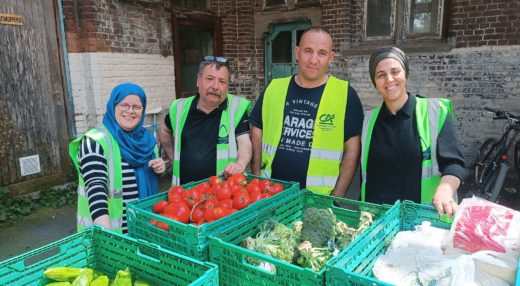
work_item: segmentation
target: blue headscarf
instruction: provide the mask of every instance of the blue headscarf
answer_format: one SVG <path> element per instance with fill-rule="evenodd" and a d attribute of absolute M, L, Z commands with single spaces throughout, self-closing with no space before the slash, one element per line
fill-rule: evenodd
<path fill-rule="evenodd" d="M 148 167 L 148 162 L 155 157 L 154 149 L 157 142 L 151 132 L 143 127 L 145 117 L 146 103 L 147 105 L 145 91 L 139 85 L 132 83 L 123 83 L 118 85 L 112 90 L 110 98 L 107 103 L 106 112 L 103 119 L 103 123 L 117 142 L 119 144 L 121 155 L 125 162 L 129 164 L 134 170 L 137 182 L 139 197 L 141 199 L 158 193 L 158 178 L 152 168 Z M 119 125 L 116 120 L 115 113 L 116 105 L 129 95 L 135 95 L 139 97 L 143 106 L 142 117 L 138 125 L 132 131 L 124 131 Z"/>

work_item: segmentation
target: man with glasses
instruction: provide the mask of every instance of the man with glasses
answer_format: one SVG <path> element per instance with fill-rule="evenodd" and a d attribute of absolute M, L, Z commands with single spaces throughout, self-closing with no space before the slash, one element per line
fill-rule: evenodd
<path fill-rule="evenodd" d="M 197 77 L 197 83 L 198 93 L 188 98 L 183 98 L 173 101 L 165 118 L 159 129 L 159 138 L 163 149 L 172 162 L 172 185 L 182 184 L 207 178 L 211 176 L 223 174 L 227 177 L 235 174 L 244 172 L 251 159 L 252 153 L 252 146 L 249 134 L 250 130 L 248 118 L 251 108 L 251 102 L 243 98 L 228 93 L 230 70 L 227 58 L 209 55 L 204 57 L 199 66 Z"/>
<path fill-rule="evenodd" d="M 298 62 L 299 73 L 293 76 L 277 79 L 273 79 L 255 105 L 250 119 L 252 126 L 253 160 L 251 166 L 253 173 L 277 179 L 299 182 L 301 187 L 323 194 L 343 197 L 350 185 L 358 164 L 360 151 L 360 137 L 363 118 L 362 106 L 355 90 L 345 81 L 328 74 L 328 67 L 334 58 L 331 35 L 323 28 L 313 27 L 304 32 L 294 53 Z"/>

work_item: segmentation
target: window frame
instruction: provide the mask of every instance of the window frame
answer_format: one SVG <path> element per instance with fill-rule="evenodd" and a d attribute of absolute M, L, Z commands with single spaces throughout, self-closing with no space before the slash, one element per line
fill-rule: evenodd
<path fill-rule="evenodd" d="M 455 47 L 455 38 L 447 38 L 447 24 L 446 20 L 447 6 L 447 0 L 431 0 L 431 5 L 438 8 L 432 8 L 432 18 L 436 15 L 436 32 L 425 32 L 411 33 L 413 23 L 411 7 L 414 0 L 392 0 L 392 11 L 390 25 L 392 25 L 390 35 L 384 36 L 367 36 L 367 25 L 368 17 L 367 8 L 369 0 L 364 0 L 363 23 L 359 42 L 342 44 L 341 52 L 347 55 L 355 55 L 371 53 L 373 50 L 382 46 L 395 46 L 409 52 L 436 51 L 448 51 Z"/>

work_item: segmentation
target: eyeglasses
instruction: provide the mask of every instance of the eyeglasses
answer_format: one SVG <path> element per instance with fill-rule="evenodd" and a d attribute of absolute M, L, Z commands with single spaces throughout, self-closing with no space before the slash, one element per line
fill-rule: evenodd
<path fill-rule="evenodd" d="M 203 57 L 204 62 L 205 61 L 210 61 L 215 62 L 226 65 L 228 64 L 228 58 L 220 56 L 207 55 Z"/>
<path fill-rule="evenodd" d="M 116 106 L 118 106 L 120 110 L 125 111 L 129 111 L 129 110 L 131 107 L 134 112 L 141 112 L 143 110 L 143 106 L 141 105 L 130 105 L 126 103 L 121 103 Z"/>

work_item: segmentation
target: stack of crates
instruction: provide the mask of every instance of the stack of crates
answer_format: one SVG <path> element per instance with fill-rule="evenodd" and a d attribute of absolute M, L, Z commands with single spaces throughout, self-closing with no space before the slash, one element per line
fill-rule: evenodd
<path fill-rule="evenodd" d="M 331 208 L 338 220 L 344 221 L 347 225 L 357 227 L 359 222 L 360 211 L 367 211 L 374 214 L 375 223 L 365 231 L 371 230 L 373 226 L 380 225 L 376 222 L 383 219 L 387 212 L 398 211 L 399 202 L 393 206 L 373 204 L 317 194 L 307 190 L 296 193 L 290 194 L 290 198 L 280 205 L 256 210 L 256 214 L 246 222 L 239 223 L 232 229 L 224 232 L 209 239 L 210 261 L 218 265 L 219 269 L 219 277 L 221 285 L 325 285 L 325 266 L 321 271 L 316 272 L 309 268 L 304 268 L 245 248 L 240 245 L 246 237 L 255 235 L 259 230 L 259 226 L 266 220 L 273 219 L 291 228 L 294 222 L 302 220 L 302 216 L 305 210 L 310 207 L 321 208 Z M 249 263 L 251 259 L 258 261 L 269 263 L 275 267 L 275 273 Z M 342 205 L 347 205 L 348 209 L 334 206 L 334 200 Z M 348 246 L 340 253 L 349 253 L 352 248 Z M 331 258 L 330 263 L 337 258 Z"/>
<path fill-rule="evenodd" d="M 181 223 L 169 218 L 156 214 L 152 212 L 152 206 L 157 202 L 161 200 L 167 200 L 167 191 L 148 198 L 132 203 L 127 207 L 128 233 L 131 237 L 147 240 L 174 251 L 203 261 L 208 261 L 209 257 L 208 252 L 208 240 L 209 236 L 213 236 L 236 228 L 237 226 L 254 220 L 258 212 L 268 208 L 272 208 L 282 204 L 296 194 L 300 192 L 299 187 L 299 183 L 269 179 L 275 183 L 279 183 L 283 185 L 284 191 L 266 199 L 260 200 L 237 212 L 210 223 L 206 223 L 198 226 L 190 224 Z M 149 223 L 151 219 L 158 221 L 163 222 L 169 226 L 169 230 L 163 230 Z M 207 179 L 196 182 L 183 185 L 183 189 L 190 189 L 201 183 L 209 181 Z M 248 182 L 255 178 L 263 179 L 252 175 L 247 175 L 246 178 Z"/>
<path fill-rule="evenodd" d="M 94 226 L 83 231 L 42 247 L 4 261 L 0 263 L 0 285 L 45 285 L 53 281 L 43 277 L 44 271 L 52 267 L 61 267 L 90 268 L 102 272 L 113 280 L 118 270 L 124 270 L 128 267 L 133 276 L 157 285 L 201 285 L 214 286 L 218 285 L 218 267 L 210 262 L 201 262 L 186 256 L 175 253 L 150 243 L 119 234 L 107 231 L 100 227 Z"/>

